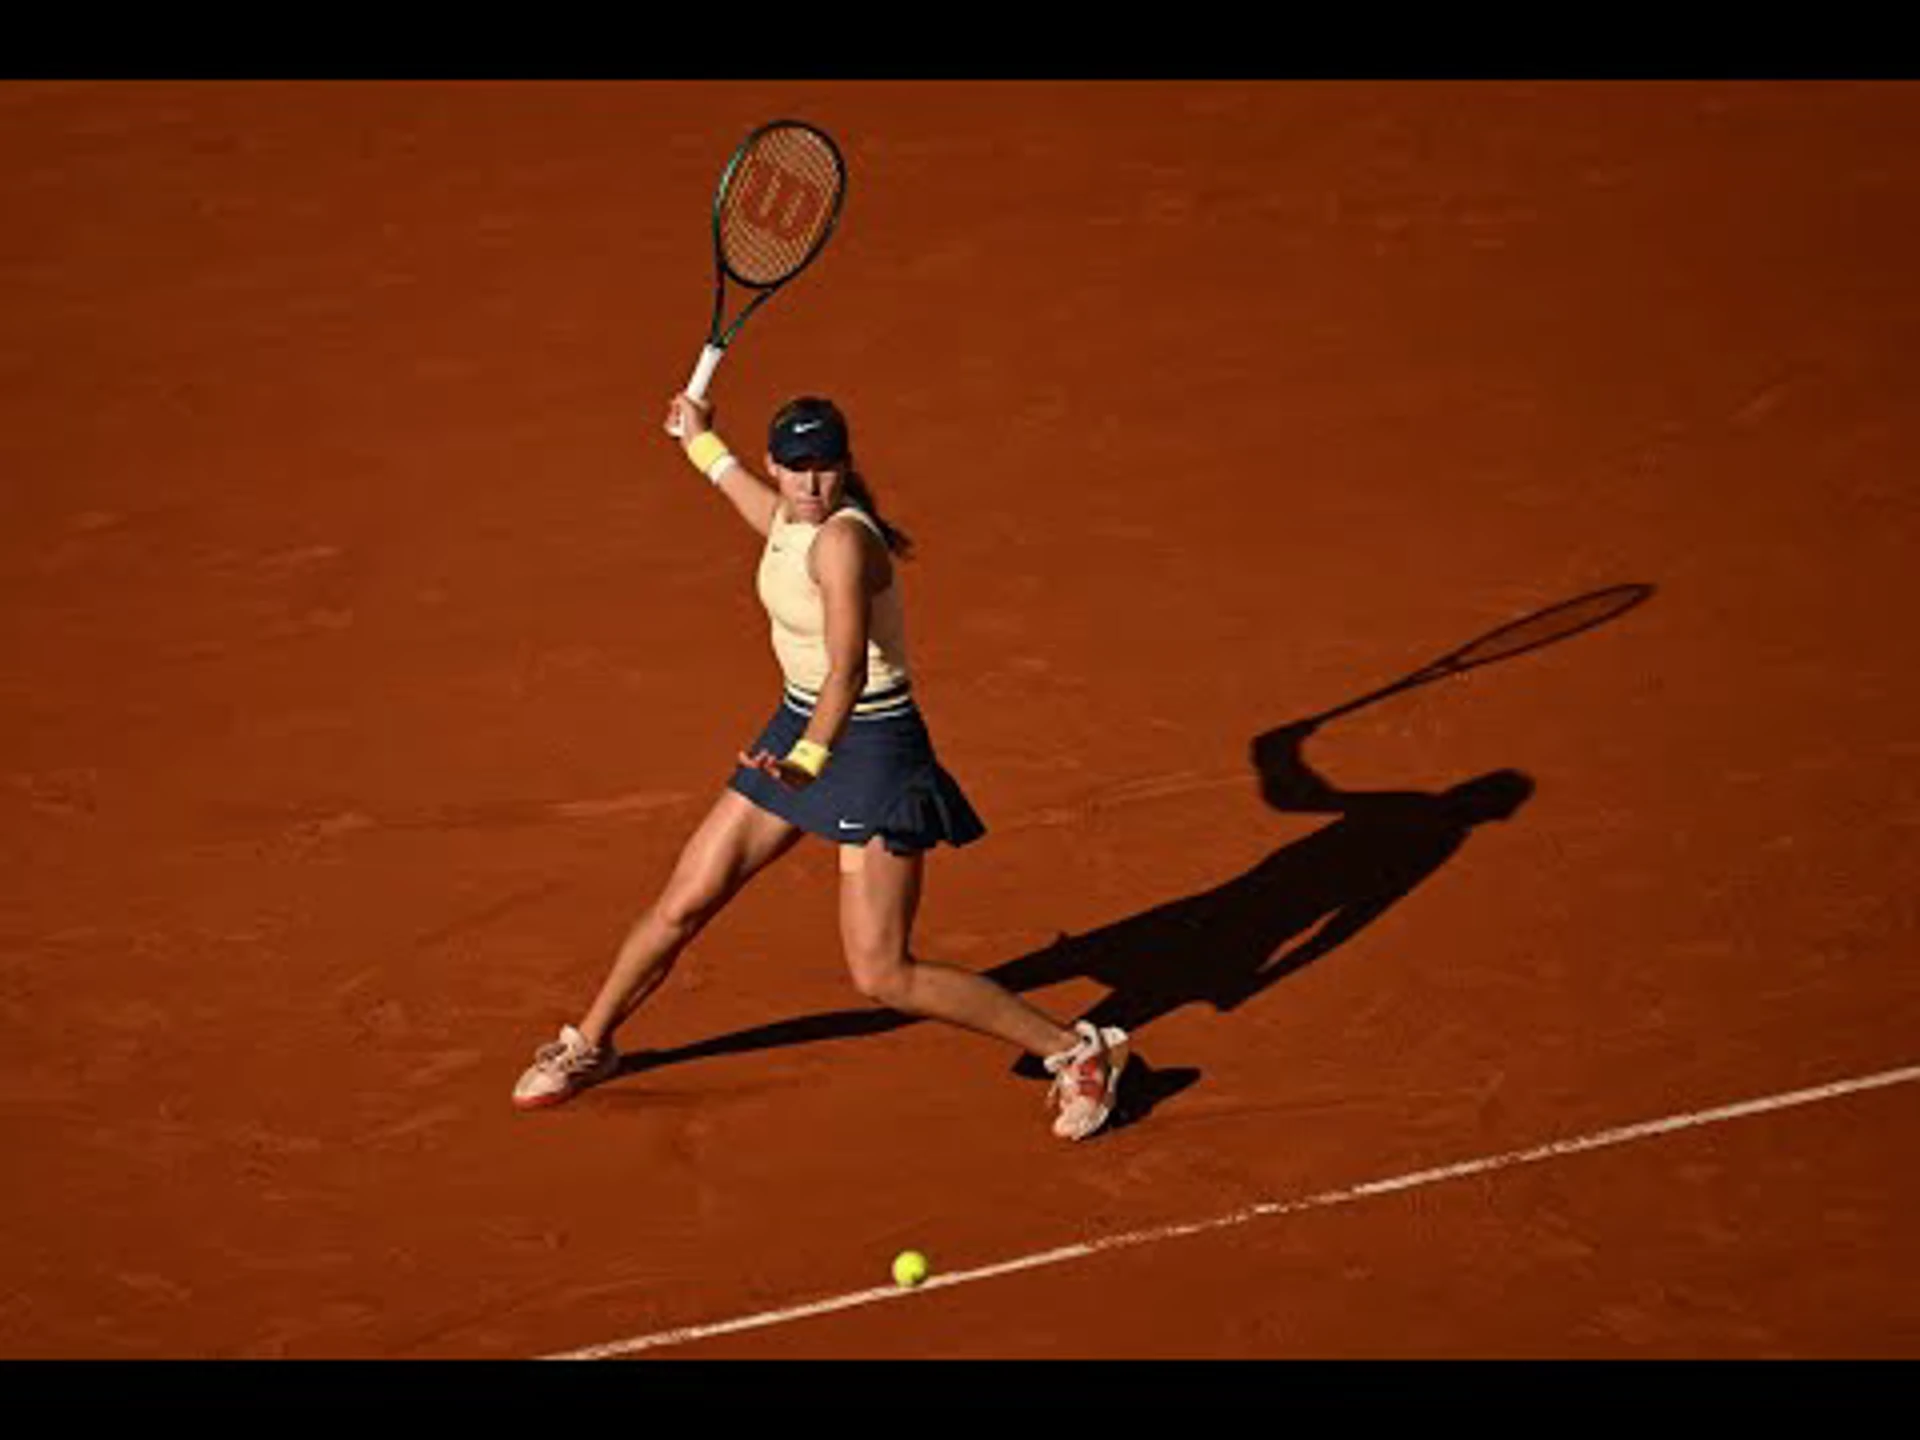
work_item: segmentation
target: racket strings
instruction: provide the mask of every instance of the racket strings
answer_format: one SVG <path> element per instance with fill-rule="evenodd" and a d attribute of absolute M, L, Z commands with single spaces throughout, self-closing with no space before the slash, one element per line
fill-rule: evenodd
<path fill-rule="evenodd" d="M 844 176 L 839 158 L 829 143 L 814 131 L 797 127 L 780 127 L 763 133 L 741 157 L 730 176 L 718 210 L 718 236 L 723 259 L 729 271 L 744 284 L 763 287 L 778 284 L 804 266 L 824 240 L 833 223 Z"/>
<path fill-rule="evenodd" d="M 1456 666 L 1464 668 L 1508 658 L 1558 641 L 1611 620 L 1642 602 L 1653 592 L 1651 585 L 1629 584 L 1609 588 L 1562 603 L 1496 629 L 1464 647 L 1452 657 Z"/>

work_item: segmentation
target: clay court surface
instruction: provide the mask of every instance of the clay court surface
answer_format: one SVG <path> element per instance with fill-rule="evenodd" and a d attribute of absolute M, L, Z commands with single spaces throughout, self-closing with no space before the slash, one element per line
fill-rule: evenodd
<path fill-rule="evenodd" d="M 1920 87 L 1898 84 L 10 84 L 0 95 L 0 1147 L 0 1354 L 10 1357 L 538 1357 L 870 1290 L 907 1245 L 950 1273 L 1920 1064 L 1920 685 L 1915 672 Z M 1897 1084 L 644 1352 L 647 1357 L 1915 1357 L 1920 1084 Z M 629 1072 L 556 1112 L 516 1114 L 507 1094 L 534 1047 L 574 1018 L 778 693 L 747 531 L 659 431 L 711 307 L 707 209 L 721 161 L 752 124 L 785 113 L 832 129 L 853 172 L 843 226 L 818 264 L 751 321 L 715 380 L 719 427 L 751 456 L 777 403 L 813 391 L 848 409 L 864 471 L 921 549 L 904 573 L 917 687 L 937 741 L 992 833 L 931 863 L 918 952 L 1013 979 L 1056 1016 L 1125 1009 L 1143 1057 L 1131 1122 L 1081 1147 L 1051 1138 L 1041 1092 L 996 1041 L 871 1010 L 844 977 L 829 847 L 810 841 L 729 909 L 620 1037 Z M 1288 732 L 1508 619 L 1625 582 L 1655 587 L 1643 604 L 1563 642 Z M 1499 774 L 1511 817 L 1448 822 L 1448 787 Z M 1288 780 L 1265 797 L 1249 748 L 1265 735 Z"/>

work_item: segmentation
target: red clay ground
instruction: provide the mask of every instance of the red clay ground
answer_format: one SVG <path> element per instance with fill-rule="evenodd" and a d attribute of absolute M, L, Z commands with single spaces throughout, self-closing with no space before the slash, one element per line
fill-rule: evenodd
<path fill-rule="evenodd" d="M 4 626 L 0 930 L 0 1354 L 93 1357 L 534 1355 L 866 1289 L 908 1243 L 950 1270 L 1920 1061 L 1914 874 L 1920 858 L 1920 686 L 1914 677 L 1920 90 L 1908 85 L 10 85 L 0 86 L 0 626 Z M 1510 766 L 1537 786 L 1361 931 L 1233 1010 L 1178 1004 L 1140 1029 L 1141 1050 L 1172 1091 L 1140 1122 L 1081 1148 L 1050 1139 L 1036 1086 L 992 1042 L 925 1024 L 645 1068 L 554 1114 L 516 1115 L 506 1094 L 533 1046 L 575 1014 L 773 698 L 776 675 L 750 587 L 755 544 L 657 429 L 707 321 L 706 207 L 719 161 L 752 122 L 785 112 L 840 135 L 855 179 L 842 231 L 816 269 L 753 320 L 716 382 L 723 430 L 749 445 L 779 399 L 824 391 L 849 407 L 866 470 L 923 552 L 906 572 L 916 671 L 937 739 L 995 833 L 933 863 L 920 949 L 984 970 L 1091 931 L 1127 946 L 1124 983 L 1190 999 L 1216 955 L 1136 916 L 1240 878 L 1239 941 L 1295 945 L 1366 867 L 1320 835 L 1337 817 L 1268 809 L 1246 763 L 1253 736 L 1356 696 L 1507 618 L 1605 584 L 1657 585 L 1644 606 L 1561 645 L 1357 711 L 1313 735 L 1304 759 L 1342 791 L 1429 791 Z M 1917 1091 L 1908 1086 L 685 1347 L 678 1356 L 1919 1355 Z M 810 847 L 737 902 L 621 1042 L 657 1051 L 857 1005 L 836 954 L 831 855 Z M 1063 1017 L 1108 994 L 1071 965 L 1030 993 Z"/>

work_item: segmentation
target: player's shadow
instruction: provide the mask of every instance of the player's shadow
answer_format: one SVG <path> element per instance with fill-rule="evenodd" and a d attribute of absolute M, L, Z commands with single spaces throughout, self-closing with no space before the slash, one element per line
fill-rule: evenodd
<path fill-rule="evenodd" d="M 1493 771 L 1440 790 L 1343 791 L 1308 766 L 1300 751 L 1316 726 L 1310 720 L 1268 731 L 1252 743 L 1252 758 L 1264 800 L 1277 811 L 1337 814 L 1335 822 L 1272 852 L 1253 868 L 1210 890 L 1175 900 L 1004 964 L 991 973 L 1017 992 L 1088 977 L 1109 989 L 1084 1017 L 1137 1034 L 1172 1011 L 1199 1002 L 1227 1014 L 1346 943 L 1447 862 L 1480 824 L 1510 818 L 1535 790 L 1532 778 L 1512 768 Z M 1024 1059 L 1015 1068 L 1035 1077 L 1045 1072 Z"/>
<path fill-rule="evenodd" d="M 1511 817 L 1533 792 L 1533 780 L 1515 769 L 1496 770 L 1436 791 L 1339 789 L 1311 768 L 1301 750 L 1319 722 L 1309 719 L 1271 730 L 1252 741 L 1251 758 L 1262 796 L 1276 811 L 1334 814 L 1334 823 L 1274 850 L 1253 868 L 1214 888 L 1175 900 L 1006 961 L 985 973 L 1015 992 L 1035 991 L 1076 979 L 1092 979 L 1108 991 L 1083 1017 L 1100 1024 L 1121 1026 L 1137 1037 L 1157 1020 L 1188 1004 L 1207 1004 L 1228 1014 L 1354 937 L 1449 860 L 1478 825 Z M 710 1056 L 887 1032 L 919 1021 L 890 1010 L 861 1009 L 811 1014 L 671 1048 L 624 1055 L 621 1073 L 633 1073 Z M 1130 1067 L 1117 1118 L 1123 1124 L 1199 1079 L 1194 1069 L 1156 1071 L 1142 1060 Z M 1013 1066 L 1017 1073 L 1044 1079 L 1039 1060 L 1026 1055 Z"/>

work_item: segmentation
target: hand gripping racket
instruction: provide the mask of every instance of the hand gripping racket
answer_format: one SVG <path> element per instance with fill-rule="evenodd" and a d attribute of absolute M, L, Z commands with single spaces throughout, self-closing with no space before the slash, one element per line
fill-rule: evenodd
<path fill-rule="evenodd" d="M 726 348 L 749 317 L 812 262 L 830 238 L 840 213 L 847 183 L 846 163 L 833 139 L 817 127 L 795 120 L 777 120 L 754 129 L 735 150 L 719 181 L 712 212 L 715 270 L 714 303 L 707 340 L 684 393 L 701 401 Z M 728 281 L 757 293 L 726 328 L 722 328 Z"/>

